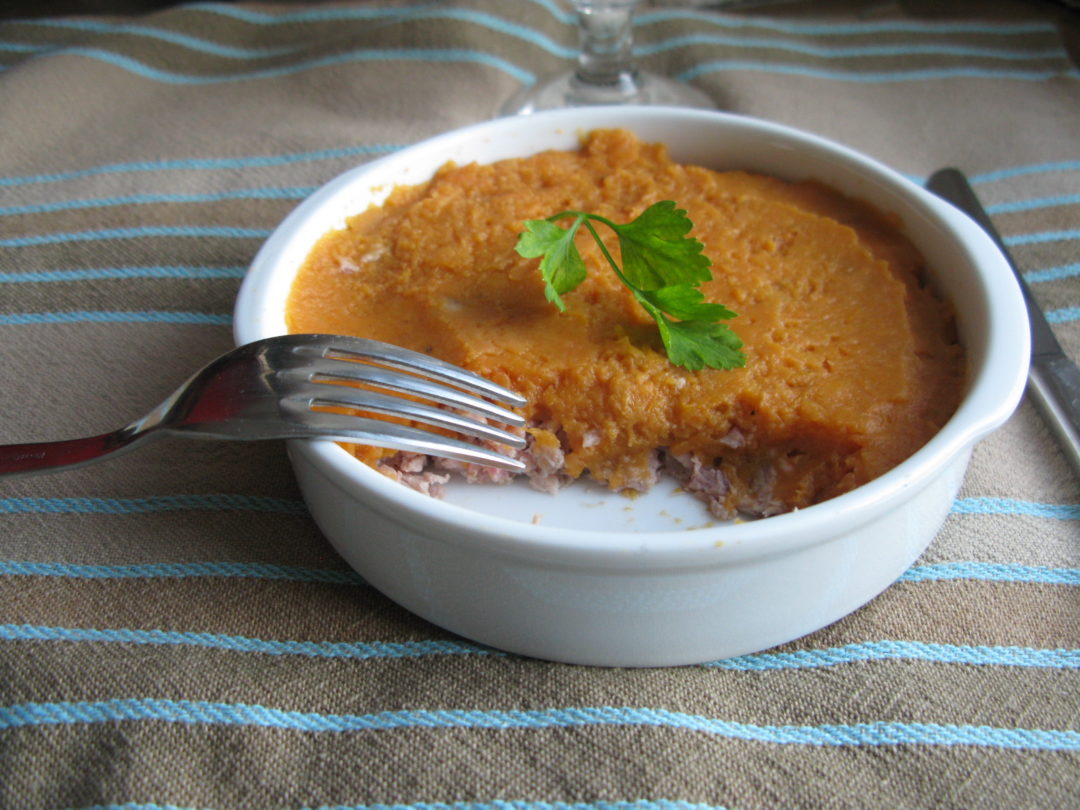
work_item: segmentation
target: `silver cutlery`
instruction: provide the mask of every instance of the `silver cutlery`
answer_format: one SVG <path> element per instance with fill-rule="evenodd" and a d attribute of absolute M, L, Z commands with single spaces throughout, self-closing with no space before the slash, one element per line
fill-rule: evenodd
<path fill-rule="evenodd" d="M 66 440 L 0 446 L 0 477 L 29 475 L 85 465 L 113 457 L 159 437 L 237 440 L 319 438 L 386 447 L 520 471 L 524 463 L 481 443 L 524 447 L 524 438 L 506 429 L 523 427 L 523 417 L 502 406 L 519 407 L 525 404 L 524 398 L 469 371 L 428 356 L 372 340 L 328 335 L 296 334 L 259 340 L 230 351 L 204 367 L 150 413 L 118 430 L 95 436 Z"/>
<path fill-rule="evenodd" d="M 927 188 L 965 213 L 981 226 L 995 242 L 1008 261 L 1021 286 L 1027 306 L 1032 336 L 1032 355 L 1027 388 L 1030 398 L 1057 439 L 1076 473 L 1080 476 L 1080 369 L 1063 351 L 1041 309 L 1035 300 L 1026 282 L 963 173 L 954 168 L 945 168 L 934 173 L 927 182 Z"/>

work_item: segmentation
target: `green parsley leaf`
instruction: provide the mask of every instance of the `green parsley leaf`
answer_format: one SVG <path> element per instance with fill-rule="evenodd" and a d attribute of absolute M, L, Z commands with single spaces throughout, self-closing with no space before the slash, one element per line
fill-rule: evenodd
<path fill-rule="evenodd" d="M 620 225 L 604 217 L 579 211 L 565 211 L 543 220 L 528 220 L 515 250 L 524 258 L 541 258 L 540 269 L 545 282 L 545 296 L 563 312 L 567 307 L 561 296 L 577 287 L 586 278 L 587 270 L 574 241 L 579 229 L 583 226 L 595 240 L 608 264 L 657 324 L 671 363 L 696 371 L 706 367 L 727 369 L 745 366 L 742 342 L 724 321 L 737 317 L 729 308 L 706 301 L 698 286 L 712 278 L 709 261 L 700 242 L 687 235 L 693 227 L 688 215 L 671 201 L 661 201 L 651 206 L 632 222 Z M 592 223 L 599 222 L 616 232 L 624 266 L 618 266 Z M 554 222 L 573 216 L 571 227 L 562 228 Z"/>
<path fill-rule="evenodd" d="M 710 321 L 729 320 L 738 316 L 722 304 L 706 302 L 704 295 L 698 288 L 683 284 L 678 284 L 649 291 L 639 291 L 637 298 L 647 300 L 658 309 L 676 318 L 684 320 L 703 320 Z"/>
<path fill-rule="evenodd" d="M 623 264 L 623 273 L 631 285 L 642 290 L 655 290 L 672 284 L 696 284 L 711 280 L 710 261 L 703 253 L 704 246 L 697 240 L 686 236 L 692 227 L 692 223 L 684 210 L 678 209 L 673 201 L 662 201 L 649 207 L 636 219 L 625 225 L 611 225 L 618 236 Z"/>
<path fill-rule="evenodd" d="M 516 250 L 524 258 L 541 257 L 540 269 L 545 282 L 545 294 L 547 299 L 558 307 L 561 312 L 567 308 L 560 295 L 574 289 L 586 278 L 587 272 L 585 264 L 574 242 L 574 238 L 582 220 L 579 218 L 570 229 L 565 229 L 547 220 L 535 220 L 525 221 L 526 231 L 520 235 Z"/>
<path fill-rule="evenodd" d="M 662 340 L 672 363 L 695 371 L 707 367 L 723 369 L 739 368 L 745 365 L 745 356 L 740 350 L 743 344 L 737 336 L 726 324 L 700 320 L 687 320 L 673 321 L 658 311 L 651 311 L 650 307 L 646 306 L 657 322 Z"/>

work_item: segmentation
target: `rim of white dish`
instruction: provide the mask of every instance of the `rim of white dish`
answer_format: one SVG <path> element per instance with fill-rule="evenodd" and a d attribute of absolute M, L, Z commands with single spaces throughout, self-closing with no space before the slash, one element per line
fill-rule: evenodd
<path fill-rule="evenodd" d="M 337 483 L 374 508 L 451 542 L 478 544 L 507 553 L 579 559 L 599 555 L 611 564 L 613 551 L 635 568 L 644 554 L 652 565 L 700 564 L 701 556 L 733 562 L 818 543 L 844 534 L 890 510 L 932 482 L 947 466 L 1010 417 L 1024 391 L 1030 347 L 1027 329 L 988 328 L 979 358 L 969 358 L 968 389 L 954 417 L 924 446 L 894 469 L 850 492 L 799 511 L 762 519 L 694 529 L 633 533 L 536 525 L 482 513 L 418 493 L 376 472 L 332 441 L 294 441 L 294 450 L 305 455 Z M 1004 257 L 983 230 L 961 212 L 877 161 L 836 142 L 781 124 L 715 111 L 654 107 L 560 109 L 523 118 L 495 119 L 444 133 L 348 171 L 324 185 L 301 204 L 274 231 L 256 257 L 238 295 L 233 328 L 238 344 L 284 333 L 284 302 L 299 262 L 286 267 L 282 254 L 306 255 L 314 240 L 300 241 L 303 226 L 325 202 L 370 174 L 390 166 L 406 166 L 418 155 L 445 155 L 457 144 L 495 140 L 516 132 L 513 140 L 529 139 L 520 131 L 532 127 L 545 132 L 580 133 L 603 128 L 707 123 L 768 140 L 775 148 L 808 150 L 814 155 L 853 169 L 867 182 L 905 200 L 941 238 L 952 239 L 970 263 L 980 268 L 977 300 L 963 302 L 980 308 L 978 316 L 988 325 L 1026 324 L 1026 311 L 1019 288 Z M 420 183 L 428 178 L 421 172 L 401 182 Z"/>

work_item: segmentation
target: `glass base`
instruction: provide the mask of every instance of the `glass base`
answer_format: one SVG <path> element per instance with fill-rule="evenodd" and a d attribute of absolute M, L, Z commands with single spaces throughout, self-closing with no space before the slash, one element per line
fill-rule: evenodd
<path fill-rule="evenodd" d="M 567 72 L 523 89 L 508 100 L 501 108 L 500 114 L 504 116 L 529 114 L 544 110 L 579 106 L 633 104 L 674 106 L 715 109 L 717 105 L 709 96 L 691 86 L 657 74 L 642 72 L 626 75 L 617 82 L 601 85 L 582 82 L 573 72 Z"/>

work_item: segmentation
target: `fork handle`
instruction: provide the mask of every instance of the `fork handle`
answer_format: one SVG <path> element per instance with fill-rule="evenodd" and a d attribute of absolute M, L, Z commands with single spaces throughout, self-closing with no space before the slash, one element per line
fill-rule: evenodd
<path fill-rule="evenodd" d="M 94 436 L 68 440 L 34 443 L 0 445 L 0 477 L 15 477 L 84 465 L 108 458 L 128 449 L 150 434 L 133 430 L 129 427 L 119 430 Z"/>

